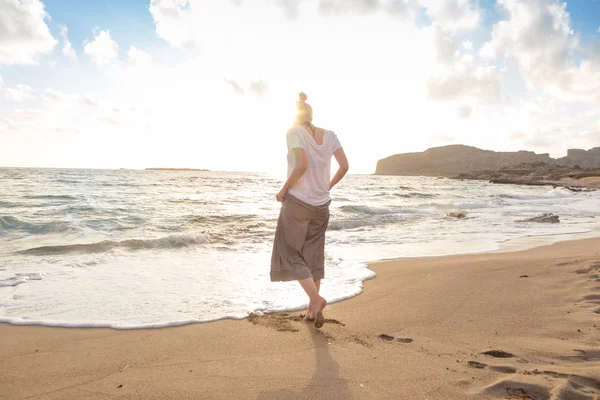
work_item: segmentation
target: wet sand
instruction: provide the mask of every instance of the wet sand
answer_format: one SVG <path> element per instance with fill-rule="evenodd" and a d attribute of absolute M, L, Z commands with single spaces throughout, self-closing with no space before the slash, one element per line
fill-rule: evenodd
<path fill-rule="evenodd" d="M 0 325 L 0 398 L 5 399 L 405 399 L 558 399 L 567 400 L 600 399 L 600 239 L 585 239 L 511 253 L 494 253 L 389 261 L 371 264 L 378 277 L 365 283 L 364 294 L 325 308 L 326 325 L 320 330 L 302 321 L 302 312 L 286 313 L 153 330 L 77 329 Z"/>

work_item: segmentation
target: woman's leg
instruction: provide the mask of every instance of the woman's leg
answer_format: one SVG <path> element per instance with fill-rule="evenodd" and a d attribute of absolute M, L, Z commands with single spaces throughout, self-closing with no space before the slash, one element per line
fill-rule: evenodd
<path fill-rule="evenodd" d="M 322 312 L 326 304 L 326 300 L 320 296 L 316 282 L 311 278 L 306 278 L 298 281 L 302 287 L 309 297 L 310 300 L 309 307 L 306 317 L 307 320 L 315 320 L 318 314 Z"/>
<path fill-rule="evenodd" d="M 313 283 L 318 294 L 320 290 L 320 282 L 324 275 L 325 259 L 324 244 L 325 246 L 325 233 L 328 225 L 329 217 L 329 202 L 326 205 L 315 208 L 315 214 L 308 226 L 307 234 L 303 248 L 303 254 L 310 269 L 313 277 Z M 310 309 L 307 315 L 307 319 L 315 321 L 315 327 L 320 328 L 324 323 L 325 319 L 323 313 L 323 309 L 326 305 L 326 301 L 317 304 L 318 308 L 314 310 Z"/>

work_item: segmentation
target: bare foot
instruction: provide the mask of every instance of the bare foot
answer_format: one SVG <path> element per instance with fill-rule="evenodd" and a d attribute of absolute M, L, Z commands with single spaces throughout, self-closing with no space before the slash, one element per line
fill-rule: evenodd
<path fill-rule="evenodd" d="M 326 299 L 325 299 L 321 297 L 320 299 L 320 303 L 317 309 L 317 312 L 315 320 L 314 325 L 317 328 L 321 328 L 324 324 L 325 320 L 324 316 L 323 311 L 327 303 Z"/>
<path fill-rule="evenodd" d="M 315 317 L 313 316 L 309 316 L 308 311 L 307 314 L 305 316 L 303 320 L 305 321 L 309 321 L 311 322 L 315 320 Z"/>

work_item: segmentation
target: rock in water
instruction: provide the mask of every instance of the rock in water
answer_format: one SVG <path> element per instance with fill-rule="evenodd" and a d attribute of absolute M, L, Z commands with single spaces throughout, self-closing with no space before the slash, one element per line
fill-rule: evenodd
<path fill-rule="evenodd" d="M 459 219 L 464 219 L 467 217 L 467 213 L 464 211 L 451 211 L 447 213 L 448 218 L 449 217 L 453 217 Z"/>
<path fill-rule="evenodd" d="M 515 221 L 517 222 L 530 222 L 551 223 L 559 223 L 559 216 L 551 213 L 544 213 L 544 214 L 537 216 L 520 220 Z"/>

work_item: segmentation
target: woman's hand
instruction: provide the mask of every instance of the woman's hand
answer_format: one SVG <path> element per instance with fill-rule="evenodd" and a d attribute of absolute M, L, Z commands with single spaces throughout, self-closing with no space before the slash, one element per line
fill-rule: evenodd
<path fill-rule="evenodd" d="M 278 202 L 282 202 L 284 201 L 288 191 L 287 189 L 281 189 L 281 190 L 276 196 L 276 198 Z"/>

